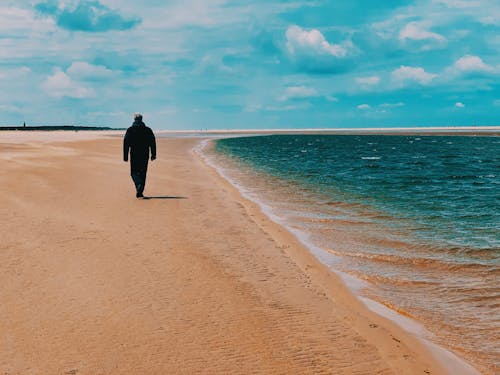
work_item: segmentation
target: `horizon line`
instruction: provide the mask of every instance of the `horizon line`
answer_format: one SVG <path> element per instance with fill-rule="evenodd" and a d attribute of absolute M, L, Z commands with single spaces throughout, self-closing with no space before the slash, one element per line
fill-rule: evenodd
<path fill-rule="evenodd" d="M 436 126 L 414 127 L 378 127 L 350 128 L 261 128 L 252 128 L 238 129 L 230 128 L 208 129 L 153 129 L 158 132 L 187 133 L 234 133 L 257 132 L 374 132 L 383 131 L 390 132 L 413 131 L 417 132 L 436 131 L 459 131 L 463 132 L 488 131 L 500 132 L 500 125 L 486 126 Z"/>

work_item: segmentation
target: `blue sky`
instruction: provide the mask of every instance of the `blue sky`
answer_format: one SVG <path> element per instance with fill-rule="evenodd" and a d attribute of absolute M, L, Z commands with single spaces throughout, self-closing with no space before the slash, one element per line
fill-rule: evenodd
<path fill-rule="evenodd" d="M 500 125 L 500 1 L 486 0 L 319 0 L 275 1 L 173 0 L 2 0 L 0 9 L 0 124 L 78 124 L 126 127 L 132 122 L 132 112 L 142 112 L 146 123 L 156 129 L 332 128 L 347 127 L 402 126 Z"/>

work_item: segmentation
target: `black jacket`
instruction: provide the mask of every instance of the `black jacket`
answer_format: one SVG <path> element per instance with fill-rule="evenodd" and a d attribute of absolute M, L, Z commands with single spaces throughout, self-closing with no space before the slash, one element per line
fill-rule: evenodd
<path fill-rule="evenodd" d="M 127 129 L 124 139 L 123 146 L 123 160 L 128 161 L 129 150 L 130 151 L 131 163 L 131 169 L 139 169 L 147 167 L 149 156 L 149 151 L 151 148 L 151 157 L 156 159 L 156 144 L 155 137 L 152 130 L 141 121 L 135 121 L 133 125 Z"/>

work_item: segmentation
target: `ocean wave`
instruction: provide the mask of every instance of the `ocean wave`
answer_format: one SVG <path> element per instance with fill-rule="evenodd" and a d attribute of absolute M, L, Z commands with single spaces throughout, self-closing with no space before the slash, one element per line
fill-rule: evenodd
<path fill-rule="evenodd" d="M 374 262 L 388 263 L 393 265 L 410 266 L 443 271 L 458 272 L 466 272 L 466 271 L 474 273 L 480 272 L 489 273 L 495 273 L 500 271 L 500 267 L 495 267 L 490 264 L 486 264 L 469 260 L 458 262 L 460 261 L 452 261 L 449 259 L 444 259 L 425 257 L 418 257 L 409 255 L 401 255 L 382 253 L 374 253 L 354 251 L 355 252 L 345 251 L 340 251 L 330 248 L 325 248 L 325 250 L 337 256 L 368 260 Z"/>

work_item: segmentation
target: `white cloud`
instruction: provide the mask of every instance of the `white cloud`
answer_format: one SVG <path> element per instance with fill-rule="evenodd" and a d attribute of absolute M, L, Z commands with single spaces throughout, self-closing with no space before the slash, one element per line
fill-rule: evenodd
<path fill-rule="evenodd" d="M 379 106 L 382 108 L 394 108 L 401 107 L 405 105 L 403 102 L 399 102 L 395 103 L 384 103 Z"/>
<path fill-rule="evenodd" d="M 236 7 L 226 7 L 226 0 L 213 0 L 209 2 L 205 0 L 187 0 L 175 1 L 159 2 L 157 7 L 147 6 L 153 9 L 148 18 L 149 22 L 144 26 L 148 28 L 159 29 L 177 29 L 189 26 L 195 26 L 207 28 L 218 26 L 230 23 L 244 22 L 244 16 L 246 12 L 251 12 L 251 9 Z M 123 0 L 116 1 L 115 8 L 123 8 Z M 136 6 L 132 6 L 131 11 L 138 10 Z M 144 7 L 141 8 L 141 12 L 144 12 Z"/>
<path fill-rule="evenodd" d="M 409 81 L 413 81 L 417 82 L 421 84 L 428 84 L 438 75 L 426 72 L 423 68 L 419 67 L 400 66 L 399 68 L 394 70 L 391 74 L 392 78 L 397 82 L 401 84 Z"/>
<path fill-rule="evenodd" d="M 456 101 L 455 106 L 459 108 L 463 108 L 466 106 L 461 102 L 457 102 Z"/>
<path fill-rule="evenodd" d="M 395 103 L 385 103 L 372 106 L 368 104 L 364 103 L 357 106 L 357 109 L 362 110 L 373 110 L 371 111 L 372 113 L 381 114 L 390 112 L 388 110 L 392 108 L 396 108 L 401 107 L 405 105 L 403 102 L 399 102 Z"/>
<path fill-rule="evenodd" d="M 340 100 L 336 97 L 332 96 L 326 96 L 326 100 L 332 102 L 337 102 Z"/>
<path fill-rule="evenodd" d="M 225 73 L 230 73 L 228 74 L 234 73 L 234 69 L 224 64 L 223 59 L 224 56 L 222 54 L 215 52 L 210 52 L 203 56 L 200 60 L 195 70 L 195 73 L 200 74 L 215 74 L 220 72 Z"/>
<path fill-rule="evenodd" d="M 312 29 L 308 31 L 296 25 L 291 25 L 286 32 L 286 40 L 287 38 L 286 46 L 289 53 L 293 55 L 305 53 L 309 54 L 328 55 L 340 58 L 346 57 L 349 52 L 349 48 L 352 47 L 352 43 L 346 41 L 343 45 L 337 44 L 332 44 L 328 42 L 320 31 L 316 29 Z"/>
<path fill-rule="evenodd" d="M 499 69 L 484 63 L 480 57 L 471 55 L 466 55 L 459 59 L 454 63 L 453 67 L 456 71 L 463 72 L 478 72 L 495 73 Z"/>
<path fill-rule="evenodd" d="M 300 99 L 318 96 L 318 93 L 316 89 L 304 86 L 291 86 L 286 88 L 285 93 L 281 96 L 279 100 L 281 101 L 285 101 L 291 99 Z"/>
<path fill-rule="evenodd" d="M 306 109 L 310 107 L 310 103 L 304 102 L 300 104 L 294 104 L 279 106 L 270 106 L 263 108 L 267 111 L 278 112 L 283 111 L 302 110 Z"/>
<path fill-rule="evenodd" d="M 257 112 L 261 110 L 263 106 L 261 104 L 257 103 L 254 103 L 250 104 L 246 104 L 244 108 L 244 111 L 247 112 Z"/>
<path fill-rule="evenodd" d="M 422 50 L 426 50 L 443 47 L 448 41 L 452 43 L 461 38 L 456 34 L 457 28 L 466 28 L 472 33 L 476 33 L 478 27 L 469 25 L 468 20 L 469 18 L 484 25 L 500 25 L 500 2 L 489 0 L 423 0 L 412 2 L 406 6 L 395 8 L 394 12 L 386 19 L 371 25 L 371 30 L 380 37 L 387 40 L 398 39 L 402 42 L 409 41 L 418 46 L 411 45 L 411 49 L 418 48 Z M 495 31 L 492 27 L 491 30 L 484 30 L 484 38 L 489 39 L 495 35 Z M 442 35 L 432 31 L 431 27 L 443 30 Z"/>
<path fill-rule="evenodd" d="M 23 31 L 29 33 L 51 32 L 55 30 L 55 23 L 51 20 L 43 19 L 35 16 L 34 12 L 32 11 L 15 7 L 0 7 L 0 32 L 5 31 L 9 33 L 17 31 Z"/>
<path fill-rule="evenodd" d="M 67 72 L 71 77 L 81 79 L 102 79 L 111 77 L 114 72 L 104 66 L 97 65 L 93 65 L 86 62 L 78 61 L 71 64 L 71 66 L 67 70 Z"/>
<path fill-rule="evenodd" d="M 288 56 L 298 69 L 306 72 L 321 73 L 338 73 L 350 68 L 347 64 L 348 58 L 354 56 L 358 51 L 350 40 L 346 40 L 339 44 L 330 43 L 320 31 L 316 29 L 306 30 L 296 25 L 292 25 L 286 30 L 285 37 L 286 38 L 285 51 Z"/>
<path fill-rule="evenodd" d="M 21 78 L 26 76 L 32 72 L 32 70 L 26 66 L 22 66 L 22 67 L 11 69 L 0 69 L 0 80 L 3 79 L 9 79 L 11 80 L 15 78 Z"/>
<path fill-rule="evenodd" d="M 445 42 L 446 38 L 439 34 L 433 32 L 427 31 L 422 23 L 414 22 L 410 22 L 400 31 L 399 35 L 399 39 L 403 41 L 408 40 L 416 40 L 420 41 L 425 40 L 429 40 L 427 39 L 434 40 L 440 42 Z"/>
<path fill-rule="evenodd" d="M 456 9 L 456 14 L 462 17 L 466 15 L 471 16 L 484 25 L 500 25 L 500 4 L 498 1 L 486 0 L 433 0 L 433 2 L 439 5 L 443 5 L 451 10 Z"/>
<path fill-rule="evenodd" d="M 383 39 L 389 39 L 393 38 L 399 28 L 399 26 L 402 22 L 406 20 L 407 16 L 398 14 L 393 17 L 388 19 L 384 21 L 378 22 L 371 24 L 371 27 L 374 33 Z"/>
<path fill-rule="evenodd" d="M 479 17 L 479 22 L 480 22 L 484 25 L 491 25 L 496 26 L 500 25 L 500 6 L 496 5 L 496 8 L 491 8 L 488 6 L 485 7 L 489 10 L 484 15 Z"/>
<path fill-rule="evenodd" d="M 300 1 L 277 2 L 273 1 L 265 2 L 247 2 L 242 6 L 233 5 L 228 6 L 229 2 L 226 0 L 184 0 L 154 1 L 146 6 L 141 5 L 135 0 L 129 0 L 128 12 L 137 12 L 141 14 L 148 12 L 147 18 L 148 22 L 143 25 L 145 28 L 154 29 L 170 30 L 193 26 L 205 28 L 218 27 L 233 24 L 247 24 L 249 19 L 260 17 L 264 18 L 279 15 L 288 10 L 300 8 L 304 6 L 313 6 L 306 2 Z M 125 5 L 125 0 L 106 0 L 107 4 L 116 9 L 126 10 Z"/>
<path fill-rule="evenodd" d="M 366 77 L 357 77 L 356 80 L 357 83 L 364 86 L 372 86 L 376 85 L 380 83 L 380 77 L 378 76 L 370 76 Z"/>
<path fill-rule="evenodd" d="M 54 70 L 54 74 L 50 76 L 43 82 L 42 87 L 47 93 L 49 95 L 58 98 L 65 97 L 76 98 L 80 99 L 94 96 L 94 91 L 90 88 L 85 87 L 80 83 L 75 81 L 63 71 L 59 68 Z"/>
<path fill-rule="evenodd" d="M 356 107 L 361 110 L 366 110 L 371 108 L 371 106 L 367 104 L 361 104 Z"/>
<path fill-rule="evenodd" d="M 450 8 L 467 8 L 481 6 L 481 1 L 475 0 L 433 0 L 433 2 L 445 5 Z"/>
<path fill-rule="evenodd" d="M 48 35 L 56 30 L 55 23 L 51 20 L 42 19 L 35 16 L 34 11 L 20 8 L 18 7 L 0 6 L 0 59 L 6 61 L 12 59 L 24 58 L 29 59 L 41 52 L 46 54 L 52 43 Z"/>

